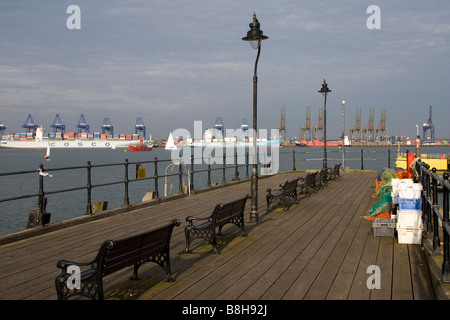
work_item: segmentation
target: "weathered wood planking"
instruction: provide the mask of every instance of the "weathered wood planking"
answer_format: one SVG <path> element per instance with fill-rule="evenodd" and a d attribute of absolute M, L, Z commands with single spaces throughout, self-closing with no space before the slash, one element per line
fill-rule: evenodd
<path fill-rule="evenodd" d="M 208 215 L 217 203 L 230 201 L 250 192 L 250 182 L 243 183 L 202 193 L 122 214 L 86 223 L 5 245 L 0 246 L 0 299 L 56 299 L 54 279 L 58 273 L 55 262 L 62 258 L 77 261 L 87 261 L 94 257 L 103 240 L 118 238 L 145 231 L 166 223 L 175 217 L 181 220 L 183 225 L 174 229 L 171 245 L 172 272 L 176 282 L 166 283 L 162 281 L 164 277 L 156 265 L 141 266 L 141 281 L 132 281 L 128 279 L 132 272 L 132 267 L 105 278 L 105 298 L 110 299 L 285 299 L 293 300 L 304 299 L 356 299 L 360 300 L 377 299 L 434 299 L 433 291 L 420 245 L 398 245 L 396 238 L 374 237 L 371 231 L 371 222 L 362 218 L 376 202 L 372 197 L 375 172 L 351 172 L 343 175 L 339 180 L 330 182 L 328 186 L 309 197 L 301 197 L 298 204 L 292 204 L 287 212 L 278 208 L 266 214 L 265 196 L 267 187 L 275 188 L 288 179 L 300 176 L 306 173 L 284 173 L 259 180 L 259 204 L 260 220 L 256 223 L 248 223 L 248 214 L 251 201 L 247 201 L 246 218 L 247 237 L 239 237 L 239 229 L 233 225 L 225 227 L 219 241 L 221 249 L 221 255 L 214 255 L 210 247 L 201 242 L 192 244 L 193 254 L 185 254 L 184 220 L 187 215 L 203 216 Z M 366 283 L 369 275 L 366 268 L 371 265 L 378 265 L 381 271 L 381 289 L 368 289 Z"/>

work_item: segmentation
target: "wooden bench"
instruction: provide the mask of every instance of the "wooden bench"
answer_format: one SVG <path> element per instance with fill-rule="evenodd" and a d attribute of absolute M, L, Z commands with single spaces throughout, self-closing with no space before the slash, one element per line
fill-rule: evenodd
<path fill-rule="evenodd" d="M 96 256 L 92 261 L 83 263 L 64 260 L 57 261 L 57 267 L 62 269 L 60 275 L 56 277 L 55 282 L 58 300 L 67 299 L 76 295 L 81 295 L 89 298 L 102 300 L 104 299 L 103 288 L 103 278 L 108 275 L 127 267 L 134 265 L 134 270 L 131 280 L 138 280 L 138 270 L 141 265 L 146 262 L 154 262 L 161 266 L 166 273 L 165 281 L 172 282 L 169 251 L 171 236 L 174 226 L 180 226 L 180 221 L 176 219 L 170 223 L 150 231 L 117 240 L 107 240 L 101 246 Z M 69 287 L 67 282 L 73 280 L 72 270 L 67 269 L 72 266 L 81 267 L 85 266 L 87 269 L 79 273 L 79 283 L 76 287 L 72 282 Z"/>
<path fill-rule="evenodd" d="M 188 224 L 185 228 L 186 244 L 185 252 L 190 253 L 190 245 L 193 240 L 198 238 L 202 238 L 209 242 L 213 247 L 215 255 L 220 253 L 218 248 L 216 235 L 221 235 L 222 228 L 225 224 L 232 223 L 241 228 L 241 236 L 246 236 L 244 224 L 244 211 L 246 202 L 249 197 L 248 195 L 245 196 L 234 201 L 223 204 L 217 204 L 213 210 L 212 214 L 208 217 L 201 218 L 192 216 L 185 217 Z M 216 232 L 216 228 L 218 228 L 218 232 Z"/>
<path fill-rule="evenodd" d="M 322 189 L 326 186 L 328 185 L 328 182 L 329 178 L 328 177 L 329 169 L 322 169 L 316 176 L 316 187 Z"/>
<path fill-rule="evenodd" d="M 328 180 L 335 180 L 340 177 L 340 168 L 341 164 L 339 163 L 340 164 L 336 164 L 334 168 L 329 170 L 328 175 Z"/>
<path fill-rule="evenodd" d="M 299 189 L 298 193 L 302 194 L 306 194 L 309 197 L 311 193 L 316 192 L 316 182 L 317 172 L 309 172 L 306 177 L 301 177 L 299 180 L 298 185 L 298 189 Z"/>
<path fill-rule="evenodd" d="M 271 203 L 278 200 L 278 204 L 283 202 L 283 206 L 285 211 L 287 211 L 286 199 L 290 197 L 294 199 L 295 203 L 298 203 L 297 194 L 297 185 L 299 178 L 292 180 L 287 180 L 284 184 L 280 185 L 280 189 L 273 192 L 271 188 L 267 189 L 268 194 L 266 195 L 267 211 L 268 213 Z"/>

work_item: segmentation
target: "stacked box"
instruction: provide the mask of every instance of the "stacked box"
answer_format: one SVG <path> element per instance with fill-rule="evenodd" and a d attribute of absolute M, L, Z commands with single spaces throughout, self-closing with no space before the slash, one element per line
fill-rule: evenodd
<path fill-rule="evenodd" d="M 383 219 L 385 218 L 374 218 L 372 222 L 372 231 L 375 237 L 381 236 L 382 237 L 394 237 L 396 225 L 395 218 Z"/>
<path fill-rule="evenodd" d="M 399 197 L 397 201 L 398 201 L 398 209 L 401 210 L 414 210 L 421 211 L 422 203 L 422 199 L 420 198 L 403 198 Z"/>
<path fill-rule="evenodd" d="M 421 244 L 422 236 L 422 224 L 420 228 L 397 228 L 398 243 L 401 244 Z"/>
<path fill-rule="evenodd" d="M 423 188 L 420 183 L 414 183 L 412 179 L 392 179 L 391 183 L 393 187 L 392 193 L 393 203 L 397 204 L 397 223 L 396 227 L 398 239 L 398 243 L 405 244 L 421 244 L 423 226 L 422 217 L 422 202 L 421 193 Z"/>

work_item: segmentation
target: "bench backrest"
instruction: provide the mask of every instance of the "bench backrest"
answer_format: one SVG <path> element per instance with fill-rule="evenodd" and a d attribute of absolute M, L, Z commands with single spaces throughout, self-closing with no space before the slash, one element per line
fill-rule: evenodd
<path fill-rule="evenodd" d="M 285 193 L 289 194 L 296 191 L 297 186 L 298 182 L 298 179 L 293 179 L 295 180 L 290 180 L 285 182 L 284 186 L 282 188 Z"/>
<path fill-rule="evenodd" d="M 317 173 L 318 172 L 314 172 L 312 173 L 308 173 L 306 177 L 306 184 L 309 186 L 314 186 L 315 184 Z"/>
<path fill-rule="evenodd" d="M 213 213 L 211 217 L 214 225 L 217 226 L 223 225 L 227 223 L 232 219 L 237 216 L 244 213 L 246 202 L 248 198 L 248 194 L 244 197 L 234 201 L 223 204 L 218 204 L 215 208 Z"/>
<path fill-rule="evenodd" d="M 132 265 L 156 254 L 162 252 L 168 248 L 170 244 L 170 239 L 174 226 L 180 224 L 179 220 L 174 220 L 170 223 L 150 231 L 117 240 L 109 240 L 104 242 L 99 252 L 97 260 L 101 271 L 101 275 L 105 276 L 121 269 Z"/>

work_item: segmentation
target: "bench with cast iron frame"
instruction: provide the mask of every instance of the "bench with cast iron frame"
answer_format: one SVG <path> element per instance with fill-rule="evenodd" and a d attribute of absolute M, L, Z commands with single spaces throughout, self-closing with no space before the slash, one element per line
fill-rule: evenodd
<path fill-rule="evenodd" d="M 130 266 L 134 266 L 134 271 L 131 280 L 138 280 L 138 270 L 141 265 L 146 262 L 154 262 L 161 266 L 166 273 L 165 282 L 173 282 L 171 273 L 170 258 L 169 254 L 170 248 L 170 240 L 174 226 L 180 226 L 180 221 L 176 219 L 170 223 L 150 231 L 127 237 L 117 240 L 107 240 L 101 246 L 96 256 L 92 261 L 83 263 L 64 260 L 57 261 L 57 267 L 61 269 L 61 274 L 56 277 L 55 284 L 58 299 L 68 299 L 73 296 L 80 295 L 92 299 L 104 300 L 103 285 L 103 278 L 117 271 Z M 79 284 L 73 283 L 69 286 L 67 282 L 71 282 L 74 277 L 71 266 L 82 267 L 87 267 L 87 269 L 79 273 Z"/>
<path fill-rule="evenodd" d="M 278 204 L 283 203 L 283 207 L 286 212 L 288 210 L 287 205 L 287 201 L 286 203 L 287 198 L 293 198 L 296 204 L 298 203 L 297 192 L 297 185 L 299 178 L 287 181 L 283 184 L 281 184 L 279 189 L 274 191 L 271 188 L 267 189 L 268 194 L 266 195 L 267 211 L 268 213 L 271 204 L 275 201 L 278 201 Z"/>
<path fill-rule="evenodd" d="M 317 188 L 316 182 L 317 172 L 310 172 L 305 176 L 307 177 L 303 177 L 299 178 L 298 187 L 298 193 L 301 194 L 305 194 L 309 197 L 311 193 L 316 192 L 316 188 Z"/>
<path fill-rule="evenodd" d="M 239 227 L 241 230 L 241 235 L 246 237 L 246 233 L 244 223 L 244 211 L 246 202 L 249 197 L 247 194 L 246 196 L 224 204 L 217 204 L 213 210 L 211 215 L 203 218 L 191 216 L 185 217 L 188 224 L 185 228 L 186 244 L 185 253 L 190 253 L 190 245 L 193 240 L 198 238 L 202 238 L 210 243 L 213 247 L 215 255 L 220 253 L 217 243 L 217 235 L 221 235 L 222 228 L 225 224 L 232 223 Z"/>

